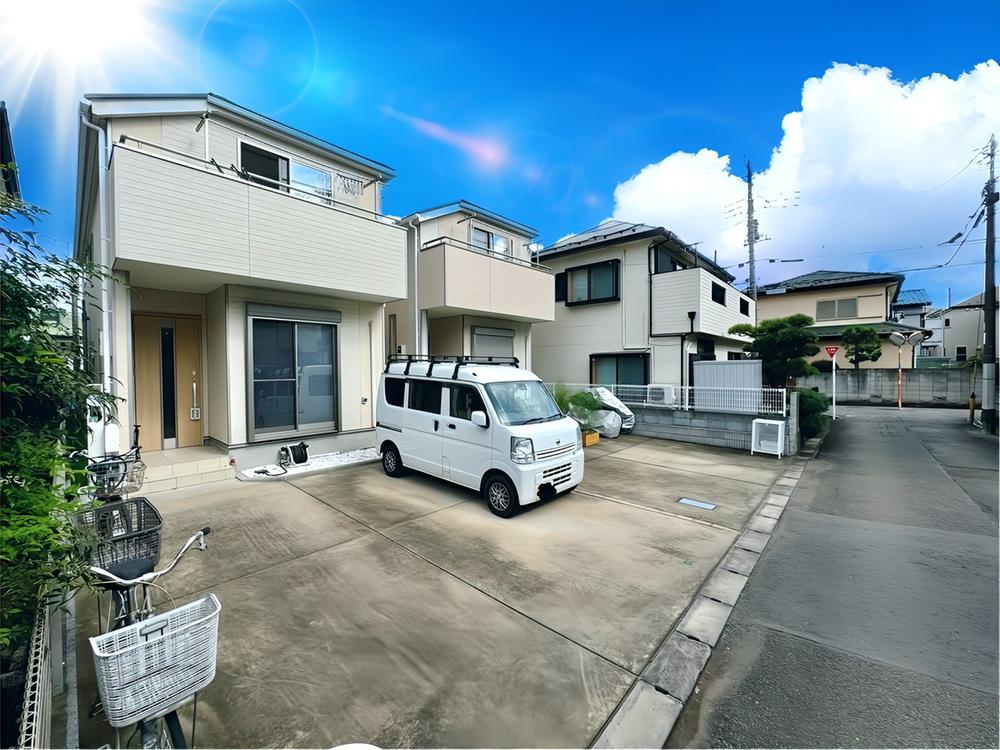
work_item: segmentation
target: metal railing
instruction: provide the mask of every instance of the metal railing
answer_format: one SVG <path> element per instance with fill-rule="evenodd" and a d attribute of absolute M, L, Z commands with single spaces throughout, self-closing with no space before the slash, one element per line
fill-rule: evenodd
<path fill-rule="evenodd" d="M 606 388 L 625 404 L 631 406 L 658 407 L 679 410 L 740 414 L 777 415 L 783 416 L 787 414 L 787 388 L 733 388 L 686 386 L 667 384 L 632 385 L 612 384 L 594 385 L 545 383 L 546 387 L 554 394 L 557 387 L 563 387 L 572 392 L 597 388 Z"/>
<path fill-rule="evenodd" d="M 38 610 L 30 644 L 26 669 L 25 688 L 18 743 L 18 748 L 50 748 L 52 696 L 52 673 L 49 618 L 49 607 L 44 605 Z"/>
<path fill-rule="evenodd" d="M 541 271 L 551 273 L 551 269 L 535 261 L 481 247 L 450 237 L 438 237 L 422 243 L 421 250 L 427 250 L 440 245 L 448 245 L 466 251 L 488 256 L 492 258 Z"/>

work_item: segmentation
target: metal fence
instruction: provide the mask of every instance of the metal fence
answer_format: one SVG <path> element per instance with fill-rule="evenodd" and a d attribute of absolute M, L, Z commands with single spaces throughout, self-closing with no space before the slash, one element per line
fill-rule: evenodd
<path fill-rule="evenodd" d="M 43 605 L 39 610 L 36 620 L 29 649 L 25 690 L 18 745 L 19 748 L 51 748 L 50 736 L 51 724 L 52 673 L 51 662 L 49 607 Z"/>
<path fill-rule="evenodd" d="M 773 415 L 784 416 L 787 412 L 787 392 L 785 388 L 729 388 L 690 386 L 682 386 L 667 384 L 632 385 L 610 384 L 598 385 L 545 383 L 546 387 L 553 393 L 559 388 L 565 388 L 572 392 L 597 388 L 606 388 L 625 404 L 635 406 L 650 406 L 689 411 L 690 410 L 737 414 Z"/>

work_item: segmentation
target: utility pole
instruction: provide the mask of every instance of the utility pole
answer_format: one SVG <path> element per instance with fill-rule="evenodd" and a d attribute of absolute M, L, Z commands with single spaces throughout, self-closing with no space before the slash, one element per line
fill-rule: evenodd
<path fill-rule="evenodd" d="M 989 143 L 989 178 L 985 191 L 986 223 L 984 307 L 985 323 L 985 337 L 982 360 L 983 364 L 983 398 L 982 421 L 985 431 L 989 434 L 997 434 L 997 387 L 996 330 L 997 308 L 995 271 L 995 208 L 998 198 L 995 174 L 996 138 L 992 134 Z"/>
<path fill-rule="evenodd" d="M 749 254 L 749 278 L 747 290 L 747 295 L 756 301 L 757 293 L 756 270 L 755 266 L 754 247 L 757 231 L 754 215 L 752 171 L 750 161 L 746 160 L 747 172 L 747 242 Z"/>

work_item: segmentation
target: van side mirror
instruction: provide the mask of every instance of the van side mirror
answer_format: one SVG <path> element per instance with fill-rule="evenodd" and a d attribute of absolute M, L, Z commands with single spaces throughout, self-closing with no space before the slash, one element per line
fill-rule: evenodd
<path fill-rule="evenodd" d="M 486 413 L 480 410 L 471 412 L 471 419 L 472 423 L 480 427 L 486 428 L 487 424 L 487 418 Z"/>

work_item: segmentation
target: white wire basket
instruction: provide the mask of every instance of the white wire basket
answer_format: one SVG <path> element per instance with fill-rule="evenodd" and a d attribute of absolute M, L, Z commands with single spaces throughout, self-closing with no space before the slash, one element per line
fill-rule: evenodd
<path fill-rule="evenodd" d="M 211 683 L 215 676 L 218 637 L 218 620 L 221 606 L 217 596 L 211 595 L 135 624 L 90 639 L 95 661 L 95 669 L 100 697 L 109 724 L 114 727 L 124 727 L 139 721 L 157 717 Z"/>

